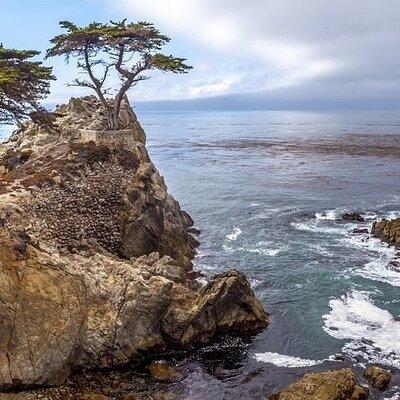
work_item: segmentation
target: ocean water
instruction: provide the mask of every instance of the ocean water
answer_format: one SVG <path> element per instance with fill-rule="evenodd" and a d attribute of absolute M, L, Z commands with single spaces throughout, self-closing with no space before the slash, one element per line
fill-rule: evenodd
<path fill-rule="evenodd" d="M 374 219 L 400 217 L 400 113 L 384 112 L 311 113 L 293 112 L 140 112 L 138 117 L 147 134 L 149 154 L 165 179 L 170 191 L 194 220 L 201 232 L 199 239 L 201 243 L 195 261 L 196 269 L 203 273 L 202 280 L 232 268 L 242 271 L 248 276 L 255 291 L 272 317 L 267 329 L 255 337 L 244 340 L 228 338 L 216 345 L 191 353 L 169 355 L 185 373 L 185 380 L 170 387 L 182 399 L 262 399 L 308 371 L 353 366 L 361 377 L 364 367 L 370 363 L 381 363 L 393 371 L 393 387 L 385 394 L 373 392 L 372 399 L 399 399 L 400 385 L 400 271 L 391 264 L 397 251 L 364 233 L 353 233 L 356 228 L 370 229 Z M 342 212 L 361 212 L 366 218 L 365 223 L 344 223 L 340 217 Z"/>
<path fill-rule="evenodd" d="M 191 399 L 263 399 L 268 394 L 308 371 L 352 365 L 361 373 L 367 363 L 377 362 L 393 369 L 396 387 L 396 371 L 400 366 L 400 270 L 395 270 L 389 262 L 397 255 L 395 250 L 365 234 L 352 234 L 355 228 L 370 228 L 373 221 L 380 218 L 400 216 L 400 113 L 386 113 L 214 112 L 140 113 L 139 118 L 147 132 L 149 153 L 163 175 L 170 190 L 194 219 L 201 232 L 196 268 L 208 276 L 234 268 L 245 272 L 271 316 L 271 325 L 249 343 L 225 348 L 217 356 L 210 350 L 216 365 L 200 356 L 202 368 L 194 364 L 182 391 Z M 342 222 L 340 216 L 345 211 L 358 211 L 366 216 L 366 222 L 361 224 Z M 373 393 L 375 399 L 390 398 L 400 391 L 397 387 L 384 395 Z"/>

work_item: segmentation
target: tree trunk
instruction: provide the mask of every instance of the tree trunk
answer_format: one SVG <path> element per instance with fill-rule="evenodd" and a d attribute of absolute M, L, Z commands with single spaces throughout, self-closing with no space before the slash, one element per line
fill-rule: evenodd
<path fill-rule="evenodd" d="M 108 111 L 108 125 L 110 130 L 117 130 L 118 128 L 118 115 L 116 115 L 115 110 L 114 108 L 110 108 Z"/>
<path fill-rule="evenodd" d="M 114 105 L 112 112 L 113 124 L 115 130 L 119 129 L 119 116 L 121 107 L 122 99 L 119 95 L 118 95 L 115 100 Z"/>

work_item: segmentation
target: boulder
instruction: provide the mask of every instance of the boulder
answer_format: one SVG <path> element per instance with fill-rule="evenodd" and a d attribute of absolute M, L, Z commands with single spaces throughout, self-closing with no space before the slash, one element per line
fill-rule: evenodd
<path fill-rule="evenodd" d="M 342 220 L 347 221 L 359 222 L 363 222 L 365 221 L 364 218 L 358 213 L 355 212 L 351 213 L 345 213 L 341 215 Z"/>
<path fill-rule="evenodd" d="M 183 344 L 196 343 L 206 343 L 214 336 L 215 332 L 226 332 L 245 333 L 253 330 L 258 331 L 264 328 L 268 322 L 268 317 L 261 304 L 256 298 L 249 282 L 243 274 L 235 270 L 232 270 L 216 276 L 199 292 L 195 302 L 187 302 L 176 308 L 170 308 L 163 321 L 162 328 L 164 335 L 174 342 Z"/>
<path fill-rule="evenodd" d="M 75 371 L 118 367 L 139 361 L 146 355 L 165 350 L 170 346 L 184 346 L 211 341 L 221 332 L 256 332 L 268 324 L 268 316 L 242 273 L 231 271 L 216 277 L 201 290 L 191 280 L 193 258 L 198 241 L 187 231 L 194 222 L 169 193 L 163 179 L 151 161 L 145 147 L 145 135 L 128 103 L 124 102 L 122 131 L 105 131 L 106 117 L 94 97 L 81 99 L 72 99 L 69 104 L 56 109 L 52 130 L 31 122 L 14 133 L 0 154 L 0 389 L 14 389 L 35 385 L 53 385 L 62 383 Z"/>
<path fill-rule="evenodd" d="M 390 371 L 388 371 L 380 367 L 376 366 L 369 366 L 366 370 L 364 374 L 364 377 L 373 388 L 383 391 L 387 389 L 390 383 L 391 379 L 391 375 Z"/>
<path fill-rule="evenodd" d="M 272 395 L 267 399 L 272 400 L 365 400 L 369 398 L 368 391 L 358 384 L 356 378 L 354 371 L 348 368 L 344 369 L 336 370 L 318 373 L 310 373 L 305 375 L 300 379 L 290 385 L 277 394 Z"/>

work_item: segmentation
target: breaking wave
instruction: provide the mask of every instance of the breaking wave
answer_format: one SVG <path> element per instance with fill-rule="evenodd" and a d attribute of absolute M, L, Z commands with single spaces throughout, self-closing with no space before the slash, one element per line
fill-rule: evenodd
<path fill-rule="evenodd" d="M 236 227 L 234 227 L 231 233 L 229 233 L 226 237 L 229 241 L 233 241 L 237 240 L 238 236 L 242 233 L 242 230 L 240 228 Z"/>
<path fill-rule="evenodd" d="M 352 358 L 357 361 L 361 358 L 368 362 L 372 362 L 384 364 L 400 368 L 400 321 L 396 321 L 392 314 L 386 310 L 380 308 L 373 304 L 368 293 L 353 290 L 350 294 L 345 295 L 338 299 L 333 299 L 329 302 L 330 312 L 323 316 L 324 322 L 324 330 L 331 336 L 337 339 L 348 340 L 342 351 Z"/>
<path fill-rule="evenodd" d="M 267 352 L 262 353 L 258 353 L 254 354 L 254 358 L 258 361 L 273 364 L 279 367 L 285 367 L 294 368 L 307 367 L 316 365 L 321 364 L 326 361 L 331 361 L 331 359 L 319 360 L 303 359 L 299 357 L 277 354 L 279 353 Z"/>

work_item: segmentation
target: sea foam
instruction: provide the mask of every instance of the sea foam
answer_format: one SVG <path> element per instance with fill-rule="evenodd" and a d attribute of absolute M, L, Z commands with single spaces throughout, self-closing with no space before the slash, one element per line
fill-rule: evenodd
<path fill-rule="evenodd" d="M 298 357 L 278 354 L 279 353 L 267 352 L 262 353 L 258 353 L 254 354 L 254 358 L 258 361 L 273 364 L 279 367 L 286 367 L 295 368 L 311 366 L 317 365 L 322 363 L 326 360 L 317 360 L 303 359 Z"/>
<path fill-rule="evenodd" d="M 245 252 L 274 257 L 283 252 L 287 250 L 288 246 L 284 245 L 285 246 L 277 247 L 272 242 L 266 241 L 261 241 L 254 244 L 247 245 L 243 246 L 234 246 L 230 244 L 223 244 L 223 249 L 228 252 L 232 253 L 233 252 Z"/>
<path fill-rule="evenodd" d="M 353 230 L 357 225 L 355 224 L 347 224 L 340 226 L 329 226 L 319 223 L 324 221 L 322 220 L 312 220 L 314 221 L 300 222 L 292 222 L 291 225 L 296 229 L 302 231 L 320 233 L 328 235 L 336 235 L 343 236 Z"/>
<path fill-rule="evenodd" d="M 393 286 L 400 287 L 400 272 L 394 269 L 390 264 L 394 258 L 396 253 L 396 248 L 383 243 L 380 239 L 368 237 L 368 235 L 355 235 L 345 238 L 342 242 L 342 244 L 348 247 L 357 248 L 369 251 L 374 255 L 369 256 L 369 261 L 361 268 L 351 271 L 355 274 L 371 280 L 379 281 L 387 283 Z"/>
<path fill-rule="evenodd" d="M 324 212 L 316 212 L 315 214 L 315 218 L 316 216 L 317 220 L 328 220 L 333 221 L 338 219 L 340 215 L 340 211 L 336 210 L 328 210 Z"/>
<path fill-rule="evenodd" d="M 400 321 L 396 321 L 394 317 L 386 310 L 380 308 L 373 304 L 368 293 L 358 291 L 354 290 L 349 294 L 337 299 L 332 299 L 329 303 L 331 311 L 323 317 L 325 324 L 324 329 L 328 334 L 337 339 L 343 339 L 348 341 L 343 348 L 343 352 L 355 359 L 358 360 L 360 356 L 367 362 L 375 362 L 389 365 L 400 368 Z"/>
<path fill-rule="evenodd" d="M 231 241 L 233 241 L 237 240 L 238 236 L 242 233 L 242 230 L 238 227 L 234 227 L 231 233 L 227 235 L 226 236 L 227 239 Z"/>

